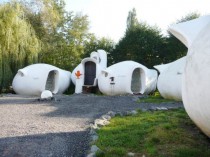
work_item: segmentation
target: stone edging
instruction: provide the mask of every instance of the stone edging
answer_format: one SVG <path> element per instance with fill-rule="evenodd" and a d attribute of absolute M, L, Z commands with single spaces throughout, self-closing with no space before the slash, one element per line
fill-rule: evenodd
<path fill-rule="evenodd" d="M 89 133 L 91 137 L 91 142 L 89 143 L 93 143 L 97 141 L 99 137 L 98 136 L 96 130 L 100 129 L 100 128 L 109 124 L 110 124 L 111 117 L 112 118 L 118 115 L 123 117 L 124 116 L 132 116 L 137 114 L 138 112 L 135 110 L 131 110 L 133 111 L 117 112 L 109 111 L 109 112 L 103 115 L 98 119 L 95 119 L 93 123 L 90 124 L 90 131 Z M 91 148 L 87 157 L 96 157 L 96 152 L 101 151 L 96 145 L 91 145 Z M 143 112 L 148 111 L 161 111 L 159 110 L 165 111 L 174 108 L 158 107 L 153 107 L 149 109 L 144 109 L 142 110 Z M 128 156 L 134 156 L 135 154 L 129 151 Z"/>

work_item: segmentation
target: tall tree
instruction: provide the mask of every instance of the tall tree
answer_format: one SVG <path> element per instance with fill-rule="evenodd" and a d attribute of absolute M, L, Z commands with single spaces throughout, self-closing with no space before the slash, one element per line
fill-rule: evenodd
<path fill-rule="evenodd" d="M 79 13 L 80 14 L 73 15 L 73 13 L 65 10 L 65 5 L 64 0 L 22 0 L 26 7 L 27 16 L 30 22 L 34 28 L 38 37 L 42 41 L 43 45 L 41 53 L 39 55 L 39 62 L 43 62 L 54 65 L 67 70 L 71 70 L 77 65 L 80 60 L 80 56 L 84 53 L 84 42 L 88 37 L 89 24 L 88 17 Z"/>
<path fill-rule="evenodd" d="M 12 78 L 15 73 L 16 73 L 17 69 L 28 63 L 30 63 L 37 59 L 38 53 L 40 50 L 40 42 L 38 38 L 37 38 L 34 30 L 30 23 L 27 20 L 24 11 L 23 7 L 18 3 L 16 2 L 10 2 L 12 3 L 7 3 L 0 5 L 0 77 L 0 91 L 11 83 Z"/>
<path fill-rule="evenodd" d="M 137 19 L 136 9 L 134 8 L 130 11 L 129 11 L 127 19 L 127 30 L 129 30 L 135 28 L 139 23 Z"/>
<path fill-rule="evenodd" d="M 65 5 L 64 0 L 18 0 L 11 2 L 0 4 L 0 90 L 5 87 L 11 84 L 13 76 L 19 68 L 21 68 L 35 62 L 42 62 L 54 65 L 67 70 L 71 70 L 80 62 L 81 58 L 85 51 L 85 45 L 89 40 L 90 42 L 89 23 L 87 15 L 77 14 L 75 15 L 71 12 L 65 11 Z"/>
<path fill-rule="evenodd" d="M 88 33 L 89 27 L 89 23 L 87 15 L 83 16 L 82 14 L 78 14 L 74 16 L 70 14 L 65 14 L 65 21 L 60 25 L 59 26 L 59 31 L 54 32 L 53 36 L 50 40 L 50 47 L 43 52 L 40 57 L 40 61 L 51 64 L 67 70 L 71 70 L 79 63 L 81 59 L 81 55 L 85 54 L 84 53 L 84 45 L 85 41 L 87 41 L 89 37 L 89 31 Z"/>
<path fill-rule="evenodd" d="M 126 31 L 125 35 L 119 42 L 111 53 L 115 62 L 117 62 L 127 60 L 132 60 L 140 63 L 150 68 L 151 68 L 156 64 L 160 64 L 161 62 L 161 58 L 165 57 L 164 56 L 164 50 L 165 40 L 162 36 L 159 29 L 155 28 L 156 27 L 151 27 L 144 23 L 143 23 L 141 24 L 140 24 L 134 29 L 127 31 Z"/>
<path fill-rule="evenodd" d="M 156 27 L 152 27 L 145 23 L 139 23 L 136 17 L 136 12 L 134 8 L 133 10 L 128 13 L 127 24 L 127 28 L 124 36 L 115 47 L 111 53 L 112 58 L 115 63 L 121 61 L 128 60 L 132 60 L 140 63 L 148 67 L 153 67 L 153 65 L 162 63 L 161 62 L 161 61 L 164 57 L 165 50 L 164 49 L 166 43 L 165 39 L 161 34 L 160 30 Z"/>
<path fill-rule="evenodd" d="M 48 31 L 49 31 L 49 33 L 54 31 L 57 27 L 57 26 L 63 19 L 63 15 L 65 11 L 64 9 L 65 5 L 65 4 L 64 0 L 20 0 L 21 5 L 24 5 L 25 11 L 25 12 L 29 14 L 29 16 L 33 15 L 39 17 L 42 24 L 42 27 Z M 34 21 L 31 19 L 29 19 L 32 24 L 34 24 Z M 37 20 L 36 18 L 35 21 Z"/>

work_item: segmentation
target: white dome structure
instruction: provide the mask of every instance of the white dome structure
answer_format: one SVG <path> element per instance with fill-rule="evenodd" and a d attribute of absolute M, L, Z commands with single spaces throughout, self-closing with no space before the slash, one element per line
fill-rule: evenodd
<path fill-rule="evenodd" d="M 166 64 L 154 66 L 160 73 L 159 78 L 158 76 L 157 86 L 159 93 L 160 91 L 161 96 L 165 98 L 166 99 L 172 99 L 178 101 L 182 100 L 182 77 L 184 69 L 186 62 L 186 57 L 184 57 L 182 58 L 177 60 L 173 62 Z"/>
<path fill-rule="evenodd" d="M 22 95 L 31 95 L 40 96 L 43 91 L 47 90 L 53 93 L 53 94 L 62 93 L 69 87 L 71 79 L 71 73 L 67 71 L 63 70 L 51 65 L 47 64 L 34 64 L 26 67 L 22 69 L 19 69 L 13 80 L 12 85 L 13 88 L 16 93 Z"/>
<path fill-rule="evenodd" d="M 110 95 L 131 94 L 135 94 L 139 93 L 143 94 L 152 92 L 156 89 L 157 75 L 157 71 L 155 70 L 151 70 L 140 64 L 136 62 L 132 61 L 125 61 L 118 63 L 111 66 L 101 72 L 98 78 L 98 83 L 99 89 L 103 94 Z"/>
<path fill-rule="evenodd" d="M 85 86 L 90 87 L 97 86 L 98 84 L 97 82 L 100 72 L 107 67 L 107 53 L 103 50 L 99 50 L 96 52 L 92 52 L 90 56 L 90 57 L 83 59 L 79 65 L 73 70 L 71 78 L 73 83 L 75 84 L 75 93 L 82 93 L 83 91 L 83 87 Z"/>
<path fill-rule="evenodd" d="M 186 65 L 184 69 L 183 77 L 182 82 L 182 97 L 184 104 L 185 109 L 190 117 L 195 123 L 206 135 L 210 137 L 210 124 L 209 126 L 210 118 L 210 60 L 210 15 L 204 16 L 197 19 L 171 26 L 169 31 L 173 34 L 184 43 L 188 47 L 188 51 L 186 59 Z"/>

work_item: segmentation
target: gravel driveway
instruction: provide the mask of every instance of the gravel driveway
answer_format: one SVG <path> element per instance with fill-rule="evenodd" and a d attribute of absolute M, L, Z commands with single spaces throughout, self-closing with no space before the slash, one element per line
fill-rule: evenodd
<path fill-rule="evenodd" d="M 27 97 L 16 95 L 3 95 L 0 99 L 0 156 L 3 157 L 81 157 L 85 157 L 89 148 L 89 133 L 88 129 L 90 122 L 111 110 L 116 112 L 129 111 L 135 109 L 149 109 L 155 107 L 168 107 L 172 108 L 183 107 L 183 103 L 163 103 L 158 105 L 152 104 L 140 104 L 136 102 L 139 96 L 114 96 L 112 97 L 108 96 L 86 95 L 81 94 L 77 95 L 68 96 L 64 95 L 57 95 L 53 101 L 38 101 L 38 98 L 34 97 Z"/>

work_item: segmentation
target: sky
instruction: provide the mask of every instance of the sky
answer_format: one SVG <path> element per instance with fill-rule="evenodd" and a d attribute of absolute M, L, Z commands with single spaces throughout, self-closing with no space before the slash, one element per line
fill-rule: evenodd
<path fill-rule="evenodd" d="M 88 15 L 90 23 L 90 32 L 94 33 L 98 37 L 106 37 L 111 39 L 117 42 L 123 37 L 126 29 L 126 23 L 128 12 L 134 8 L 136 9 L 138 21 L 146 22 L 148 24 L 152 26 L 157 26 L 161 29 L 163 34 L 166 34 L 169 25 L 176 22 L 179 19 L 192 12 L 199 12 L 202 16 L 205 15 L 210 14 L 210 0 L 66 0 L 66 10 L 75 12 L 73 13 L 78 13 L 82 12 L 84 15 Z"/>

